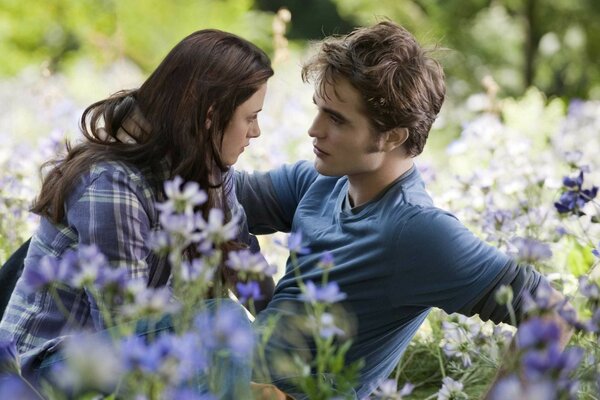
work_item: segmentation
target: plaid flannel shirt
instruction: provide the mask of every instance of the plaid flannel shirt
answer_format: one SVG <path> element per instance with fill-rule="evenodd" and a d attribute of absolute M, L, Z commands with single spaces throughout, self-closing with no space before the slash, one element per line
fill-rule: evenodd
<path fill-rule="evenodd" d="M 148 247 L 150 232 L 159 227 L 158 214 L 155 204 L 159 200 L 151 183 L 139 169 L 123 162 L 99 162 L 80 178 L 65 202 L 65 217 L 63 223 L 56 225 L 43 218 L 31 241 L 24 268 L 37 268 L 41 259 L 45 256 L 60 257 L 67 249 L 75 249 L 82 244 L 95 244 L 108 259 L 110 266 L 114 268 L 123 267 L 127 269 L 129 278 L 145 279 L 151 287 L 163 285 L 168 281 L 170 269 L 164 257 L 159 257 Z M 23 279 L 19 279 L 0 325 L 0 340 L 11 340 L 16 342 L 19 353 L 24 353 L 72 331 L 84 329 L 100 330 L 104 328 L 97 306 L 91 294 L 84 290 L 60 289 L 58 293 L 69 315 L 64 315 L 48 290 L 41 290 L 28 294 Z M 228 195 L 227 200 L 232 212 L 240 212 L 241 208 L 235 199 L 235 194 L 232 189 Z M 248 243 L 247 230 L 244 219 L 239 239 Z M 233 187 L 229 173 L 225 179 L 225 185 Z M 163 173 L 162 180 L 167 177 L 168 166 L 165 161 Z"/>

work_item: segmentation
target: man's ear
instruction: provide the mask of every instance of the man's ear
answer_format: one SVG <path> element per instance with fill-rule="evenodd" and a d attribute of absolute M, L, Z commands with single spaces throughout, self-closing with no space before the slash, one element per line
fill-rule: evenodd
<path fill-rule="evenodd" d="M 212 124 L 212 118 L 214 113 L 212 104 L 208 109 L 207 114 L 205 121 L 205 127 L 207 130 L 210 129 L 210 128 Z"/>
<path fill-rule="evenodd" d="M 409 136 L 409 132 L 407 128 L 395 128 L 386 132 L 384 137 L 383 150 L 386 151 L 391 151 L 402 146 L 405 143 Z"/>

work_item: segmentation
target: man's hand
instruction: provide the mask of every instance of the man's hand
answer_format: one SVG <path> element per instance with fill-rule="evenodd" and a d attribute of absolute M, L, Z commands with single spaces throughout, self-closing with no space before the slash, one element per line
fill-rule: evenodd
<path fill-rule="evenodd" d="M 250 384 L 254 400 L 294 400 L 293 398 L 280 390 L 272 384 L 263 384 L 251 382 Z"/>
<path fill-rule="evenodd" d="M 124 120 L 121 126 L 116 133 L 116 137 L 110 137 L 104 128 L 99 128 L 98 133 L 99 139 L 110 142 L 118 142 L 130 144 L 136 144 L 142 136 L 150 134 L 152 127 L 140 110 L 136 104 L 130 114 Z"/>

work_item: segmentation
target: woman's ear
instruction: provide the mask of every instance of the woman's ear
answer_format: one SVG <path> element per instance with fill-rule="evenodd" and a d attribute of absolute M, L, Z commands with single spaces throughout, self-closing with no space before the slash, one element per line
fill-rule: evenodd
<path fill-rule="evenodd" d="M 407 128 L 395 128 L 386 132 L 383 147 L 383 151 L 391 151 L 400 147 L 405 143 L 409 136 L 409 132 Z"/>
<path fill-rule="evenodd" d="M 210 129 L 210 128 L 212 124 L 212 118 L 214 113 L 213 110 L 213 106 L 211 105 L 208 110 L 207 113 L 207 115 L 205 121 L 205 127 L 207 130 Z"/>

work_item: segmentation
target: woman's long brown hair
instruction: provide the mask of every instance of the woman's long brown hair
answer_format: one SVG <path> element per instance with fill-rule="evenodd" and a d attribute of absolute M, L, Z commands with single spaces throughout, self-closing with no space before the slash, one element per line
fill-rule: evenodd
<path fill-rule="evenodd" d="M 179 175 L 186 181 L 197 181 L 205 190 L 216 185 L 211 180 L 211 173 L 216 165 L 222 172 L 227 169 L 220 157 L 220 147 L 225 129 L 237 107 L 253 95 L 273 74 L 268 56 L 253 44 L 235 35 L 217 30 L 201 30 L 190 35 L 177 44 L 139 89 L 119 92 L 90 106 L 84 111 L 80 123 L 81 130 L 86 139 L 75 147 L 67 143 L 66 157 L 48 162 L 42 168 L 50 170 L 43 179 L 41 190 L 31 210 L 55 223 L 61 223 L 64 217 L 64 203 L 77 178 L 94 163 L 103 160 L 117 160 L 132 164 L 144 171 L 159 172 L 161 160 L 169 157 L 171 168 L 169 178 Z M 151 128 L 151 132 L 142 132 L 135 145 L 112 140 L 137 105 Z M 214 191 L 208 189 L 209 199 L 202 210 L 206 217 L 209 208 L 220 205 Z M 211 124 L 205 124 L 210 111 Z M 102 132 L 104 128 L 108 138 Z M 161 191 L 163 182 L 159 182 Z"/>
<path fill-rule="evenodd" d="M 43 179 L 41 189 L 31 211 L 57 224 L 64 222 L 65 213 L 64 204 L 77 179 L 95 163 L 105 160 L 122 161 L 136 166 L 149 174 L 149 181 L 154 183 L 157 191 L 163 191 L 163 183 L 154 179 L 161 168 L 161 161 L 168 157 L 171 167 L 167 179 L 179 175 L 186 181 L 196 181 L 208 192 L 209 199 L 199 210 L 207 217 L 209 209 L 216 206 L 228 211 L 222 182 L 214 182 L 215 167 L 223 171 L 227 170 L 219 155 L 224 131 L 236 108 L 254 94 L 273 74 L 268 56 L 253 44 L 235 35 L 217 30 L 202 30 L 191 34 L 176 45 L 139 89 L 122 91 L 89 106 L 81 116 L 80 127 L 86 140 L 72 147 L 67 141 L 67 154 L 62 158 L 49 161 L 41 168 L 49 171 Z M 126 119 L 132 116 L 136 107 L 146 119 L 150 128 L 136 137 L 138 143 L 130 144 L 114 140 Z M 206 123 L 209 112 L 211 124 Z"/>

